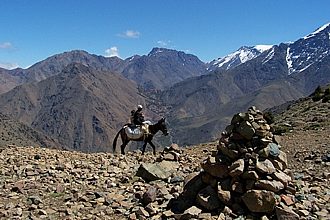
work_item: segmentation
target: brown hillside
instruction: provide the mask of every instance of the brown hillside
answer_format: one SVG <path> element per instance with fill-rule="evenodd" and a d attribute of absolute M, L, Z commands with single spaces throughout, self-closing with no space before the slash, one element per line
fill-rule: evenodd
<path fill-rule="evenodd" d="M 26 125 L 12 119 L 7 116 L 0 113 L 0 148 L 3 148 L 9 145 L 18 146 L 36 146 L 52 148 L 63 148 L 60 144 L 55 142 L 53 139 L 48 137 Z"/>
<path fill-rule="evenodd" d="M 4 93 L 8 91 L 18 85 L 18 79 L 17 79 L 9 73 L 11 71 L 4 69 L 0 68 L 0 94 Z"/>
<path fill-rule="evenodd" d="M 330 172 L 330 167 L 321 163 L 322 159 L 327 157 L 329 160 L 330 152 L 330 102 L 322 102 L 322 100 L 317 101 L 313 101 L 312 97 L 308 97 L 289 104 L 285 110 L 271 109 L 271 111 L 278 111 L 279 113 L 274 113 L 275 119 L 274 127 L 278 132 L 283 134 L 283 145 L 288 153 L 292 168 L 296 169 L 303 173 L 310 172 L 321 178 L 324 173 Z"/>
<path fill-rule="evenodd" d="M 127 122 L 131 110 L 139 103 L 144 103 L 144 98 L 140 96 L 136 85 L 120 75 L 107 72 L 98 71 L 80 64 L 70 64 L 60 74 L 46 79 L 36 84 L 26 84 L 18 87 L 0 97 L 0 103 L 4 103 L 0 107 L 0 111 L 13 117 L 41 132 L 57 140 L 62 144 L 69 148 L 84 151 L 110 151 L 113 137 L 123 124 Z"/>

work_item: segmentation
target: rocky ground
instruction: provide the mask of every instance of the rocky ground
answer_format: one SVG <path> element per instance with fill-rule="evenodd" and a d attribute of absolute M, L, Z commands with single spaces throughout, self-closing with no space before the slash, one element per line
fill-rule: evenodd
<path fill-rule="evenodd" d="M 202 158 L 207 156 L 215 145 L 211 143 L 196 148 L 186 149 L 180 156 L 180 162 L 175 162 L 175 169 L 166 180 L 159 180 L 148 183 L 141 178 L 136 176 L 139 167 L 143 162 L 154 163 L 157 158 L 148 153 L 143 157 L 140 152 L 130 152 L 125 156 L 108 153 L 98 153 L 90 154 L 41 148 L 8 146 L 1 149 L 0 158 L 0 197 L 0 219 L 7 219 L 116 219 L 137 219 L 139 215 L 148 218 L 153 215 L 155 220 L 161 216 L 169 200 L 181 192 L 184 177 L 191 173 L 200 170 L 199 165 Z M 153 202 L 147 207 L 142 206 L 144 193 L 151 189 L 157 189 L 157 198 L 152 198 Z"/>
<path fill-rule="evenodd" d="M 314 102 L 310 97 L 303 101 L 288 107 L 287 110 L 275 117 L 276 125 L 285 126 L 287 131 L 283 134 L 282 141 L 283 150 L 288 153 L 289 167 L 292 171 L 294 178 L 294 182 L 297 189 L 296 198 L 302 202 L 296 204 L 298 206 L 302 205 L 309 212 L 299 213 L 303 216 L 309 217 L 313 216 L 318 219 L 330 219 L 330 131 L 330 103 Z"/>
<path fill-rule="evenodd" d="M 182 149 L 175 145 L 165 152 L 158 152 L 156 157 L 149 153 L 143 156 L 140 152 L 129 152 L 125 156 L 109 153 L 95 153 L 91 154 L 34 147 L 3 146 L 0 150 L 0 219 L 253 219 L 253 216 L 239 216 L 226 209 L 224 213 L 210 212 L 201 212 L 198 208 L 189 210 L 187 215 L 175 214 L 169 210 L 168 205 L 171 199 L 179 197 L 183 190 L 184 185 L 192 174 L 201 171 L 201 162 L 217 151 L 218 142 L 214 142 Z M 284 197 L 285 204 L 299 216 L 291 219 L 330 219 L 330 167 L 329 156 L 330 142 L 329 103 L 324 104 L 320 103 L 316 104 L 311 101 L 305 106 L 291 106 L 289 110 L 279 115 L 276 121 L 276 126 L 284 126 L 288 128 L 281 136 L 281 149 L 288 155 L 288 168 L 293 178 L 292 182 L 296 191 L 294 196 Z M 261 219 L 269 219 L 265 215 Z"/>

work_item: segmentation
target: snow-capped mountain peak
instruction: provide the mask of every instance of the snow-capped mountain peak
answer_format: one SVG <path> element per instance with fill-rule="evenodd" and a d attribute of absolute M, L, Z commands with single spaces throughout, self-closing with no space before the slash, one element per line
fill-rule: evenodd
<path fill-rule="evenodd" d="M 254 48 L 261 52 L 261 53 L 272 48 L 274 46 L 272 45 L 256 45 Z"/>
<path fill-rule="evenodd" d="M 330 27 L 330 23 L 328 23 L 322 26 L 312 33 L 302 38 L 306 40 L 307 39 L 313 37 L 327 28 Z M 329 34 L 329 38 L 330 40 L 330 36 Z"/>
<path fill-rule="evenodd" d="M 253 59 L 258 56 L 265 51 L 270 49 L 274 45 L 258 45 L 254 46 L 244 46 L 240 48 L 236 51 L 222 58 L 219 58 L 210 62 L 209 72 L 210 71 L 211 71 L 218 68 L 225 69 L 227 70 L 237 66 L 250 60 Z"/>
<path fill-rule="evenodd" d="M 288 75 L 301 72 L 305 70 L 312 65 L 320 62 L 326 57 L 330 55 L 330 23 L 327 23 L 312 33 L 304 37 L 293 43 L 288 45 L 286 56 L 286 60 L 288 69 Z"/>

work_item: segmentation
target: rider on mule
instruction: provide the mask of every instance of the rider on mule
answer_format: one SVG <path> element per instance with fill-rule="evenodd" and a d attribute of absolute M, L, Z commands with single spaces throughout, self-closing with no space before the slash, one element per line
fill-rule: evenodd
<path fill-rule="evenodd" d="M 138 105 L 137 109 L 134 113 L 133 115 L 133 119 L 132 123 L 136 125 L 142 125 L 144 121 L 145 121 L 143 112 L 142 111 L 143 108 L 142 105 Z"/>

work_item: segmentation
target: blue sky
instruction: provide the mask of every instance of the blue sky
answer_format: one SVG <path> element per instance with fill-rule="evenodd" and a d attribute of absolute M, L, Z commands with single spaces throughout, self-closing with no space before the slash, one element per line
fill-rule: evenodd
<path fill-rule="evenodd" d="M 24 68 L 55 54 L 76 49 L 85 50 L 89 53 L 106 56 L 117 55 L 124 59 L 136 54 L 142 55 L 147 54 L 154 47 L 164 47 L 182 51 L 196 55 L 203 61 L 207 62 L 226 55 L 236 50 L 243 45 L 251 46 L 259 44 L 278 44 L 282 42 L 294 41 L 312 32 L 319 27 L 330 22 L 330 0 L 324 0 L 232 0 L 228 1 L 212 0 L 113 0 L 0 0 L 0 67 L 13 68 L 18 66 Z"/>

